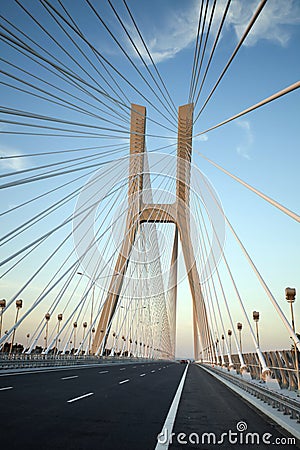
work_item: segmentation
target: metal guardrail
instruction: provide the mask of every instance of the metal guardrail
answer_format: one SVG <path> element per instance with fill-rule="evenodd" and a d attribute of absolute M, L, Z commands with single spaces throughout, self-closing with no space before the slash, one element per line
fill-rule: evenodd
<path fill-rule="evenodd" d="M 226 379 L 231 383 L 235 385 L 271 406 L 281 412 L 285 415 L 289 415 L 291 419 L 296 419 L 299 424 L 300 422 L 300 401 L 295 400 L 284 395 L 278 392 L 271 390 L 266 387 L 255 384 L 243 379 L 212 367 L 205 364 L 202 365 L 209 370 Z"/>
<path fill-rule="evenodd" d="M 69 356 L 65 355 L 63 356 L 41 355 L 13 355 L 9 356 L 3 354 L 0 358 L 0 372 L 18 369 L 26 369 L 42 367 L 57 367 L 68 366 L 91 365 L 95 364 L 99 365 L 104 364 L 137 363 L 147 362 L 149 359 L 140 358 L 116 357 L 110 357 L 80 356 Z"/>
<path fill-rule="evenodd" d="M 296 356 L 293 350 L 278 350 L 274 351 L 269 351 L 263 352 L 268 368 L 272 370 L 272 376 L 275 377 L 282 389 L 296 390 L 299 389 L 298 384 L 297 367 Z M 261 375 L 261 365 L 257 353 L 244 353 L 243 355 L 244 361 L 249 370 L 252 379 L 260 379 Z M 234 353 L 231 357 L 234 365 L 237 370 L 239 370 L 240 366 L 239 356 Z M 229 364 L 228 357 L 224 355 L 225 362 L 228 367 Z M 300 352 L 297 353 L 298 363 L 300 367 Z"/>

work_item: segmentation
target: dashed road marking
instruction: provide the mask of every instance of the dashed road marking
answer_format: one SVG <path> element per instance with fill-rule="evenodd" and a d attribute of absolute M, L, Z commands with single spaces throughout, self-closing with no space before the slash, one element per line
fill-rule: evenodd
<path fill-rule="evenodd" d="M 90 396 L 95 394 L 92 392 L 90 393 L 88 393 L 81 396 L 77 397 L 73 399 L 68 400 L 67 403 L 72 403 L 74 402 Z"/>

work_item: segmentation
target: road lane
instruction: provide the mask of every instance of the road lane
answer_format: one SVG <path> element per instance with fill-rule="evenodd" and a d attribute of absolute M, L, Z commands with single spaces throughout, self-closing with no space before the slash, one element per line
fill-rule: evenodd
<path fill-rule="evenodd" d="M 20 449 L 37 450 L 73 450 L 89 450 L 93 449 L 106 450 L 151 450 L 155 448 L 157 435 L 161 429 L 176 391 L 185 366 L 173 363 L 166 370 L 159 372 L 157 369 L 162 367 L 162 363 L 153 363 L 133 366 L 128 364 L 125 371 L 120 371 L 120 366 L 107 366 L 107 374 L 99 374 L 99 367 L 77 370 L 74 376 L 74 369 L 62 372 L 45 372 L 12 377 L 2 377 L 2 387 L 8 386 L 8 381 L 13 390 L 0 392 L 0 403 L 6 407 L 1 409 L 5 415 L 5 432 L 1 434 L 1 448 L 9 450 Z M 61 380 L 63 374 L 64 378 L 77 376 L 68 380 Z M 146 375 L 140 378 L 141 372 Z M 150 371 L 156 370 L 156 374 Z M 151 373 L 151 377 L 145 376 Z"/>
<path fill-rule="evenodd" d="M 262 450 L 273 448 L 283 449 L 296 448 L 295 445 L 282 444 L 290 435 L 276 424 L 211 375 L 196 365 L 190 365 L 173 429 L 172 444 L 168 449 L 171 450 L 203 448 L 207 449 L 220 448 L 224 450 L 236 450 L 252 448 L 258 448 Z M 275 439 L 283 439 L 280 445 L 275 443 Z M 166 437 L 162 435 L 159 440 L 164 441 Z M 252 438 L 258 445 L 252 445 Z M 248 443 L 244 442 L 248 433 Z M 198 437 L 200 445 L 196 445 Z M 266 442 L 262 441 L 264 435 Z"/>

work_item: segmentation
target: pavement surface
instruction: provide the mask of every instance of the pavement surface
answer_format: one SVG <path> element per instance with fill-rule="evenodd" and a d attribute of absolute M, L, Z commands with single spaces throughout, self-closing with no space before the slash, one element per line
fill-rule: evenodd
<path fill-rule="evenodd" d="M 169 364 L 163 363 L 116 365 L 86 368 L 77 368 L 0 376 L 0 405 L 1 417 L 0 448 L 7 450 L 19 449 L 26 450 L 73 450 L 133 450 L 154 449 L 157 442 L 156 438 L 161 429 L 185 367 L 186 366 L 174 363 Z"/>
<path fill-rule="evenodd" d="M 22 449 L 27 450 L 155 450 L 157 443 L 157 436 L 163 429 L 164 423 L 186 366 L 178 363 L 155 362 L 151 363 L 97 366 L 87 368 L 75 367 L 68 369 L 45 370 L 30 372 L 6 374 L 0 374 L 0 409 L 1 413 L 0 448 L 4 450 Z M 195 448 L 208 449 L 212 448 L 239 449 L 245 445 L 228 443 L 228 438 L 221 444 L 207 443 L 201 444 L 202 433 L 216 433 L 216 439 L 220 439 L 221 434 L 230 430 L 237 432 L 237 423 L 244 422 L 249 430 L 260 434 L 270 433 L 272 442 L 277 438 L 289 438 L 281 429 L 251 407 L 229 389 L 196 365 L 190 365 L 188 371 L 173 430 L 174 434 L 170 450 Z M 188 443 L 180 443 L 177 438 L 179 433 L 186 433 Z M 271 446 L 261 443 L 246 447 L 263 449 Z M 279 449 L 296 447 L 283 444 L 281 440 L 281 445 L 276 445 Z M 195 444 L 195 433 L 199 434 L 200 444 Z M 188 439 L 193 432 L 192 442 Z"/>
<path fill-rule="evenodd" d="M 244 400 L 230 389 L 200 367 L 194 364 L 189 367 L 173 430 L 174 434 L 169 450 L 186 449 L 211 449 L 215 448 L 236 450 L 250 448 L 262 449 L 273 448 L 284 449 L 297 448 L 295 444 L 289 444 L 288 439 L 293 437 L 263 414 Z M 180 433 L 184 432 L 185 436 L 178 437 Z"/>

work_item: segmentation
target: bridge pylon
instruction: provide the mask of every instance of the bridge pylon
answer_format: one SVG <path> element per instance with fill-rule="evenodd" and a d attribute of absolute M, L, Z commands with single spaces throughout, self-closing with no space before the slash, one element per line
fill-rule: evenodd
<path fill-rule="evenodd" d="M 143 199 L 143 177 L 145 145 L 146 110 L 143 106 L 132 104 L 131 109 L 130 144 L 130 158 L 128 180 L 128 205 L 125 234 L 116 262 L 107 296 L 95 334 L 92 349 L 92 354 L 97 354 L 100 348 L 104 348 L 107 340 L 111 325 L 119 300 L 124 278 L 129 262 L 131 253 L 140 224 L 145 222 L 152 223 L 173 223 L 176 228 L 174 238 L 171 262 L 171 271 L 173 279 L 173 285 L 177 290 L 178 236 L 181 240 L 183 256 L 187 272 L 192 299 L 194 347 L 195 360 L 199 360 L 201 351 L 211 345 L 211 338 L 206 308 L 202 293 L 199 273 L 192 244 L 190 221 L 190 212 L 189 208 L 192 146 L 193 112 L 193 104 L 180 106 L 178 112 L 178 135 L 176 185 L 176 200 L 171 204 L 144 204 Z M 175 302 L 177 296 L 175 292 Z"/>

